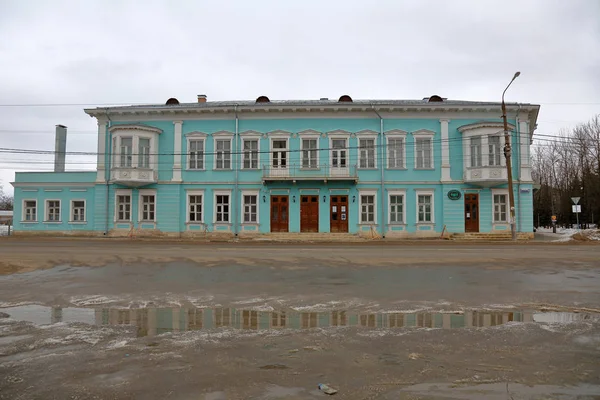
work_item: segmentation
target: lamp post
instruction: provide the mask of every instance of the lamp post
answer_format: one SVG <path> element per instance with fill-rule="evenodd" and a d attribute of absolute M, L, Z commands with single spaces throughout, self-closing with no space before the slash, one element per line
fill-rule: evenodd
<path fill-rule="evenodd" d="M 509 134 L 504 97 L 505 93 L 513 82 L 520 74 L 520 72 L 516 72 L 502 94 L 502 113 L 504 128 L 505 144 L 504 149 L 504 153 L 506 160 L 506 164 L 508 181 L 508 185 L 510 209 L 510 220 L 512 241 L 517 239 L 515 215 L 515 204 L 513 188 L 513 184 L 511 160 L 511 153 L 510 134 Z"/>

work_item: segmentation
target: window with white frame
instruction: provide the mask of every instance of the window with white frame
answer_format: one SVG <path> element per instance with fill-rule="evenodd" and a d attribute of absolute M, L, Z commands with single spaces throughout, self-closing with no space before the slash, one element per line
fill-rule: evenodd
<path fill-rule="evenodd" d="M 155 220 L 156 198 L 156 194 L 148 194 L 140 193 L 140 214 L 141 212 L 140 219 L 141 221 L 154 222 Z"/>
<path fill-rule="evenodd" d="M 375 193 L 366 193 L 360 195 L 360 206 L 361 210 L 360 217 L 360 222 L 363 224 L 375 223 Z"/>
<path fill-rule="evenodd" d="M 138 159 L 138 168 L 150 168 L 150 138 L 139 138 L 138 143 L 139 150 Z"/>
<path fill-rule="evenodd" d="M 343 168 L 347 167 L 347 148 L 346 144 L 347 140 L 345 139 L 332 139 L 332 168 Z"/>
<path fill-rule="evenodd" d="M 216 139 L 215 144 L 216 161 L 215 168 L 218 169 L 231 169 L 231 139 Z"/>
<path fill-rule="evenodd" d="M 60 200 L 46 200 L 46 221 L 51 222 L 59 222 L 61 219 L 61 204 Z"/>
<path fill-rule="evenodd" d="M 117 194 L 116 199 L 116 221 L 131 221 L 131 194 Z"/>
<path fill-rule="evenodd" d="M 258 149 L 259 145 L 259 139 L 243 139 L 243 169 L 259 169 L 259 153 Z"/>
<path fill-rule="evenodd" d="M 243 194 L 242 198 L 243 200 L 243 223 L 258 223 L 258 194 Z"/>
<path fill-rule="evenodd" d="M 494 218 L 494 222 L 507 222 L 507 214 L 508 194 L 493 194 Z"/>
<path fill-rule="evenodd" d="M 190 139 L 188 142 L 188 168 L 190 169 L 199 170 L 204 169 L 204 139 Z"/>
<path fill-rule="evenodd" d="M 471 167 L 482 167 L 482 139 L 480 135 L 475 137 L 471 137 L 470 140 Z"/>
<path fill-rule="evenodd" d="M 500 136 L 488 136 L 489 158 L 489 166 L 501 166 L 501 140 Z"/>
<path fill-rule="evenodd" d="M 230 223 L 230 194 L 215 194 L 215 223 Z"/>
<path fill-rule="evenodd" d="M 417 192 L 417 223 L 433 223 L 433 193 L 421 193 Z"/>
<path fill-rule="evenodd" d="M 86 220 L 85 200 L 72 200 L 71 203 L 71 222 L 85 222 Z"/>
<path fill-rule="evenodd" d="M 318 139 L 314 138 L 308 139 L 302 139 L 302 168 L 318 168 L 317 155 Z"/>
<path fill-rule="evenodd" d="M 23 205 L 23 221 L 32 222 L 37 221 L 37 201 L 35 200 L 24 200 Z"/>
<path fill-rule="evenodd" d="M 359 168 L 375 168 L 375 139 L 370 139 L 360 138 L 359 141 Z"/>
<path fill-rule="evenodd" d="M 188 194 L 188 222 L 195 223 L 203 223 L 203 194 L 199 193 L 194 194 Z"/>
<path fill-rule="evenodd" d="M 431 137 L 415 137 L 416 167 L 418 169 L 429 169 L 433 168 L 432 151 L 432 146 L 433 142 Z"/>
<path fill-rule="evenodd" d="M 395 138 L 393 137 L 388 139 L 388 168 L 404 168 L 404 138 Z"/>
<path fill-rule="evenodd" d="M 279 168 L 283 169 L 287 168 L 287 140 L 283 139 L 272 139 L 272 168 Z"/>
<path fill-rule="evenodd" d="M 400 224 L 404 223 L 404 194 L 398 193 L 390 193 L 389 198 L 389 220 L 390 224 Z"/>
<path fill-rule="evenodd" d="M 133 143 L 133 137 L 120 137 L 120 160 L 119 167 L 131 167 L 132 165 L 133 153 L 132 155 Z"/>

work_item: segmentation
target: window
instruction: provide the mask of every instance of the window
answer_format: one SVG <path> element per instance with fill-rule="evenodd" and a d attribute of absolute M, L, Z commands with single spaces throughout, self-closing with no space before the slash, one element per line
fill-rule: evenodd
<path fill-rule="evenodd" d="M 494 222 L 507 222 L 507 194 L 494 194 L 493 198 L 494 208 Z"/>
<path fill-rule="evenodd" d="M 501 153 L 500 136 L 488 136 L 489 156 L 489 166 L 501 166 Z"/>
<path fill-rule="evenodd" d="M 117 221 L 131 221 L 131 195 L 117 195 Z"/>
<path fill-rule="evenodd" d="M 470 140 L 471 163 L 471 167 L 482 167 L 482 141 L 480 136 L 478 137 L 471 137 Z"/>
<path fill-rule="evenodd" d="M 361 202 L 361 223 L 375 223 L 375 194 L 370 194 L 366 195 L 362 194 L 360 198 Z"/>
<path fill-rule="evenodd" d="M 432 223 L 433 221 L 432 211 L 433 199 L 433 194 L 417 194 L 417 200 L 418 214 L 417 223 Z"/>
<path fill-rule="evenodd" d="M 37 201 L 35 200 L 25 200 L 24 202 L 23 213 L 23 220 L 26 221 L 37 221 Z"/>
<path fill-rule="evenodd" d="M 251 195 L 243 195 L 243 223 L 257 223 L 258 219 L 257 218 L 257 211 L 258 197 L 255 193 Z"/>
<path fill-rule="evenodd" d="M 133 137 L 122 137 L 120 141 L 121 142 L 120 153 L 120 167 L 132 167 L 132 157 Z"/>
<path fill-rule="evenodd" d="M 318 168 L 317 159 L 317 139 L 302 139 L 302 168 Z"/>
<path fill-rule="evenodd" d="M 216 142 L 216 169 L 231 169 L 231 139 L 217 139 Z"/>
<path fill-rule="evenodd" d="M 71 203 L 71 221 L 74 222 L 85 222 L 86 219 L 85 214 L 85 201 L 83 200 L 72 200 Z"/>
<path fill-rule="evenodd" d="M 188 222 L 192 222 L 199 223 L 203 222 L 202 208 L 203 202 L 203 194 L 195 194 L 193 195 L 188 195 Z"/>
<path fill-rule="evenodd" d="M 245 139 L 243 142 L 243 169 L 258 169 L 259 162 L 258 155 L 259 155 L 258 151 L 258 147 L 259 141 L 256 139 Z"/>
<path fill-rule="evenodd" d="M 359 164 L 360 168 L 375 168 L 375 139 L 359 139 Z"/>
<path fill-rule="evenodd" d="M 215 223 L 229 223 L 229 206 L 230 206 L 229 202 L 230 196 L 228 195 L 218 195 L 214 196 L 216 197 L 215 205 L 216 204 L 216 214 Z"/>
<path fill-rule="evenodd" d="M 150 168 L 150 138 L 139 138 L 138 144 L 139 148 L 138 167 L 143 168 Z"/>
<path fill-rule="evenodd" d="M 200 139 L 189 140 L 188 153 L 188 168 L 191 169 L 200 169 L 200 170 L 204 168 L 204 140 Z"/>
<path fill-rule="evenodd" d="M 46 203 L 46 221 L 51 222 L 59 222 L 61 217 L 60 212 L 60 200 L 47 200 Z"/>
<path fill-rule="evenodd" d="M 392 224 L 399 224 L 404 223 L 404 195 L 400 194 L 390 194 L 389 199 L 389 205 L 390 215 L 389 222 Z"/>
<path fill-rule="evenodd" d="M 332 139 L 332 168 L 345 168 L 347 165 L 347 158 L 346 139 Z"/>
<path fill-rule="evenodd" d="M 432 169 L 432 138 L 416 137 L 416 169 Z"/>
<path fill-rule="evenodd" d="M 388 141 L 388 168 L 404 168 L 404 138 L 390 138 Z"/>
<path fill-rule="evenodd" d="M 272 143 L 273 150 L 272 151 L 272 164 L 273 168 L 287 168 L 287 140 L 273 140 Z"/>
<path fill-rule="evenodd" d="M 140 197 L 141 203 L 140 208 L 141 206 L 141 221 L 155 221 L 155 216 L 156 198 L 155 194 L 149 195 L 142 194 Z"/>

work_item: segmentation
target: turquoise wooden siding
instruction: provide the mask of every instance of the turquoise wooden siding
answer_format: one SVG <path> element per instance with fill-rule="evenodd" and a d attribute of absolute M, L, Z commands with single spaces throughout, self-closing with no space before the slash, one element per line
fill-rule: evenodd
<path fill-rule="evenodd" d="M 446 226 L 447 231 L 451 233 L 461 233 L 465 231 L 464 208 L 464 194 L 461 185 L 443 185 L 441 199 L 443 202 L 443 222 Z M 447 193 L 452 190 L 458 190 L 461 194 L 461 198 L 458 200 L 453 200 L 449 199 Z"/>

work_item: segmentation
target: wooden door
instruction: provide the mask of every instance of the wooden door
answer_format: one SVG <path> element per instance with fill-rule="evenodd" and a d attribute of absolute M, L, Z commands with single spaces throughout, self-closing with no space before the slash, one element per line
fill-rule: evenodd
<path fill-rule="evenodd" d="M 319 204 L 317 195 L 311 195 L 309 196 L 301 196 L 300 212 L 301 222 L 301 226 L 300 228 L 301 232 L 319 232 Z"/>
<path fill-rule="evenodd" d="M 479 232 L 479 215 L 478 198 L 478 194 L 465 194 L 465 232 Z"/>
<path fill-rule="evenodd" d="M 348 201 L 348 195 L 333 195 L 330 199 L 330 232 L 348 232 L 348 220 L 349 216 Z"/>
<path fill-rule="evenodd" d="M 288 232 L 289 218 L 289 212 L 288 195 L 284 196 L 271 196 L 271 232 Z"/>

